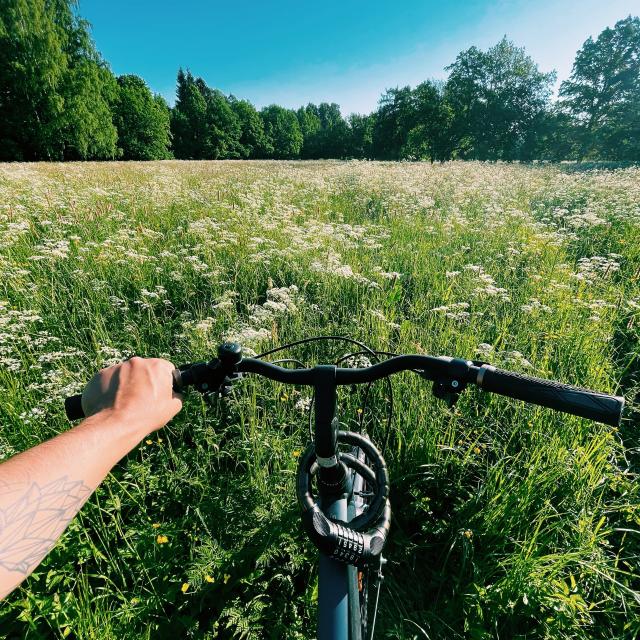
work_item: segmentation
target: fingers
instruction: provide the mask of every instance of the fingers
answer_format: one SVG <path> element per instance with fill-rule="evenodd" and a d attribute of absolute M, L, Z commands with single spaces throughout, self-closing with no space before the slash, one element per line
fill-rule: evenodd
<path fill-rule="evenodd" d="M 171 394 L 176 414 L 182 409 L 184 397 L 182 393 L 178 393 L 173 390 L 173 372 L 177 367 L 171 362 L 165 359 L 159 358 L 149 358 L 148 360 L 157 370 L 159 375 L 162 375 L 171 389 Z"/>

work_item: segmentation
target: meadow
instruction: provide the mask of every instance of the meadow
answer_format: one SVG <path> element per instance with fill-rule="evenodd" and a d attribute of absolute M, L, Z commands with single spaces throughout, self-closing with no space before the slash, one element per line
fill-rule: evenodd
<path fill-rule="evenodd" d="M 164 161 L 147 163 L 0 164 L 0 457 L 4 459 L 70 427 L 63 410 L 63 397 L 80 392 L 95 371 L 133 355 L 165 357 L 176 364 L 211 358 L 223 337 L 240 340 L 248 354 L 321 333 L 348 336 L 379 350 L 481 359 L 508 369 L 626 396 L 630 410 L 619 429 L 469 389 L 452 410 L 432 396 L 429 383 L 410 373 L 393 378 L 395 417 L 387 427 L 388 388 L 377 384 L 364 414 L 361 392 L 340 395 L 340 419 L 350 429 L 363 421 L 373 439 L 383 447 L 391 475 L 393 519 L 376 638 L 622 639 L 640 638 L 640 414 L 635 399 L 640 387 L 640 168 L 603 169 L 566 165 L 444 163 Z M 302 533 L 293 487 L 297 458 L 308 442 L 308 393 L 247 376 L 226 401 L 208 406 L 199 396 L 187 396 L 182 412 L 163 430 L 142 442 L 105 480 L 40 567 L 0 607 L 0 637 L 97 639 L 180 638 L 311 638 L 314 634 L 317 581 L 316 552 Z M 310 363 L 334 361 L 354 348 L 336 342 L 297 347 L 284 354 Z"/>

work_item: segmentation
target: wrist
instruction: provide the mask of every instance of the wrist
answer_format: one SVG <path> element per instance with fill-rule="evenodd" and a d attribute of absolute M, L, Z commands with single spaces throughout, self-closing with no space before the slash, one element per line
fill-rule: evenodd
<path fill-rule="evenodd" d="M 120 441 L 124 447 L 128 447 L 128 451 L 133 448 L 154 429 L 128 413 L 112 408 L 105 408 L 87 418 L 80 426 L 84 426 L 104 433 L 112 440 Z"/>

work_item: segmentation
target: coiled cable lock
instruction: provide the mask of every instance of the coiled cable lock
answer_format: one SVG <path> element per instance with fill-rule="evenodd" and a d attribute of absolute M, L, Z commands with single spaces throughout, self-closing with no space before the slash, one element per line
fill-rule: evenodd
<path fill-rule="evenodd" d="M 338 443 L 346 444 L 361 448 L 370 462 L 371 468 L 350 453 L 338 452 L 339 461 L 363 477 L 373 489 L 374 497 L 366 510 L 348 523 L 329 519 L 323 512 L 312 490 L 312 480 L 319 468 L 314 445 L 310 444 L 304 454 L 300 457 L 297 474 L 297 499 L 302 511 L 302 520 L 304 528 L 310 539 L 319 550 L 333 559 L 357 566 L 362 567 L 378 560 L 389 533 L 391 514 L 389 499 L 389 478 L 386 464 L 381 454 L 369 439 L 362 435 L 354 432 L 338 431 Z"/>

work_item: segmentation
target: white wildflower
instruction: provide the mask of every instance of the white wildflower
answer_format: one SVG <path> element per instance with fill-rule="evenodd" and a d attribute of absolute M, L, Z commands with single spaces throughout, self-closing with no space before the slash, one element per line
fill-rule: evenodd
<path fill-rule="evenodd" d="M 304 397 L 297 400 L 295 404 L 295 408 L 303 413 L 308 413 L 309 409 L 310 410 L 312 399 L 311 397 Z"/>

